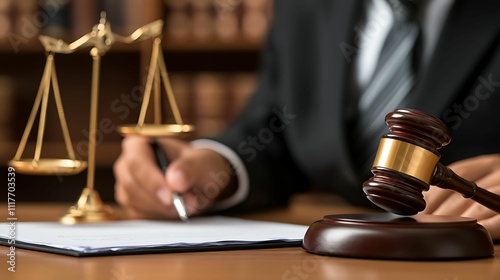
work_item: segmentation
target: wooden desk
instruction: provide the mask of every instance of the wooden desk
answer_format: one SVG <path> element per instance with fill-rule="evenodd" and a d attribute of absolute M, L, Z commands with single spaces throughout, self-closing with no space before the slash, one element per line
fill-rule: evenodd
<path fill-rule="evenodd" d="M 395 279 L 456 280 L 473 279 L 487 280 L 500 279 L 500 244 L 495 249 L 495 257 L 477 260 L 426 262 L 369 260 L 318 256 L 306 253 L 302 248 L 292 248 L 186 253 L 139 255 L 79 258 L 20 249 L 16 249 L 16 273 L 7 271 L 8 264 L 6 262 L 7 247 L 0 246 L 0 279 L 46 279 L 55 280 L 59 279 L 112 280 L 167 279 L 286 279 L 294 280 L 315 279 L 382 279 L 386 280 Z M 366 209 L 358 209 L 347 206 L 333 207 L 330 198 L 314 202 L 298 199 L 290 208 L 246 215 L 245 218 L 259 218 L 264 220 L 294 222 L 308 225 L 326 213 L 366 212 Z M 16 207 L 19 221 L 34 221 L 53 220 L 62 214 L 68 205 L 60 204 L 20 204 Z M 6 209 L 5 204 L 0 204 L 0 209 Z"/>

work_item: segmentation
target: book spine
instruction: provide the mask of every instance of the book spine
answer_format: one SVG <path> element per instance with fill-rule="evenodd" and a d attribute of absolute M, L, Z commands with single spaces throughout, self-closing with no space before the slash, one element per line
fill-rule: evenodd
<path fill-rule="evenodd" d="M 226 121 L 227 97 L 228 97 L 226 89 L 224 87 L 224 77 L 220 75 L 211 73 L 203 73 L 196 75 L 193 81 L 194 107 L 196 111 L 196 124 L 199 137 L 212 137 L 222 132 L 226 125 Z"/>
<path fill-rule="evenodd" d="M 207 0 L 201 0 L 197 1 L 191 1 L 191 14 L 192 28 L 191 33 L 192 39 L 197 40 L 208 40 L 213 39 L 214 35 L 214 16 L 211 9 L 211 1 Z"/>
<path fill-rule="evenodd" d="M 192 95 L 191 84 L 192 78 L 190 74 L 171 74 L 169 79 L 172 87 L 178 108 L 183 119 L 184 123 L 192 123 L 194 119 L 193 116 Z M 173 116 L 166 120 L 169 122 L 174 122 Z M 169 112 L 171 116 L 171 111 L 166 111 Z"/>
<path fill-rule="evenodd" d="M 256 74 L 252 73 L 237 73 L 231 75 L 228 84 L 228 90 L 230 97 L 231 102 L 231 106 L 229 106 L 228 114 L 227 118 L 229 122 L 235 119 L 242 111 L 251 95 L 253 94 L 256 88 Z"/>
<path fill-rule="evenodd" d="M 70 3 L 71 16 L 72 38 L 79 38 L 84 35 L 92 31 L 93 26 L 98 23 L 100 11 L 99 10 L 97 0 L 72 0 Z"/>
<path fill-rule="evenodd" d="M 187 40 L 191 37 L 192 22 L 188 13 L 188 6 L 186 1 L 169 0 L 165 0 L 165 33 L 168 39 L 180 41 Z"/>
<path fill-rule="evenodd" d="M 242 19 L 242 33 L 244 37 L 251 41 L 255 41 L 259 42 L 262 41 L 267 31 L 269 23 L 269 16 L 268 12 L 270 7 L 270 2 L 267 0 L 245 0 L 243 4 L 244 8 L 244 11 Z"/>
<path fill-rule="evenodd" d="M 11 20 L 12 22 L 10 11 L 11 4 L 10 1 L 12 0 L 0 0 L 0 42 L 6 39 L 12 27 Z"/>
<path fill-rule="evenodd" d="M 24 1 L 11 1 L 11 33 L 8 34 L 8 38 L 14 50 L 17 52 L 22 45 L 27 44 L 31 40 L 36 39 L 36 37 L 39 33 L 40 29 L 47 23 L 47 17 L 45 13 L 39 10 L 39 7 L 36 0 L 28 0 Z"/>
<path fill-rule="evenodd" d="M 123 7 L 123 28 L 121 32 L 125 35 L 129 35 L 130 34 L 137 29 L 158 19 L 162 19 L 162 2 L 159 0 L 149 0 L 145 1 L 141 0 L 121 0 L 120 2 Z"/>
<path fill-rule="evenodd" d="M 13 130 L 16 128 L 12 125 L 14 117 L 15 102 L 14 87 L 14 81 L 12 77 L 6 76 L 0 76 L 0 133 L 0 142 L 5 142 L 14 140 Z"/>

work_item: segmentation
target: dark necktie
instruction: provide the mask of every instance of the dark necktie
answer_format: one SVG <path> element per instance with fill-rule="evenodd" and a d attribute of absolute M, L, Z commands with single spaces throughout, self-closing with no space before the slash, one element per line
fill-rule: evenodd
<path fill-rule="evenodd" d="M 419 29 L 417 24 L 409 19 L 413 16 L 412 9 L 397 0 L 387 0 L 391 6 L 394 18 L 393 24 L 384 43 L 375 71 L 368 85 L 361 91 L 358 104 L 358 117 L 354 125 L 354 147 L 359 167 L 364 169 L 369 168 L 376 152 L 379 140 L 387 129 L 384 120 L 386 114 L 395 109 L 405 106 L 407 98 L 415 83 L 414 58 L 414 50 L 419 34 Z"/>

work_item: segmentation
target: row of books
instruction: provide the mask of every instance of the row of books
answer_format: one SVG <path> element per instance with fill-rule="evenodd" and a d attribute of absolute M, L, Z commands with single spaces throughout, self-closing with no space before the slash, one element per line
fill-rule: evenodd
<path fill-rule="evenodd" d="M 193 0 L 189 1 L 165 0 L 167 9 L 166 20 L 166 34 L 170 37 L 180 40 L 194 39 L 195 40 L 205 40 L 214 39 L 225 41 L 229 41 L 241 38 L 258 42 L 262 40 L 266 33 L 270 18 L 272 6 L 271 0 Z"/>
<path fill-rule="evenodd" d="M 256 83 L 256 75 L 252 73 L 222 73 L 207 72 L 203 73 L 178 73 L 170 75 L 170 79 L 178 107 L 185 123 L 195 124 L 196 128 L 196 137 L 212 137 L 223 131 L 226 127 L 240 112 L 255 89 Z M 20 135 L 15 135 L 14 119 L 16 118 L 16 98 L 13 77 L 0 76 L 0 122 L 0 142 L 11 141 L 17 141 Z M 57 115 L 53 111 L 47 119 L 46 135 L 47 140 L 56 140 L 50 137 L 60 137 L 60 128 Z M 165 97 L 163 103 L 163 121 L 168 123 L 173 121 L 172 113 Z M 71 114 L 71 107 L 66 107 L 66 113 Z M 140 107 L 135 108 L 137 116 Z M 101 104 L 103 108 L 107 108 L 105 104 Z"/>
<path fill-rule="evenodd" d="M 16 1 L 12 0 L 0 0 L 0 41 L 17 39 L 22 41 L 32 39 L 37 35 L 41 34 L 73 40 L 87 34 L 98 21 L 101 10 L 106 12 L 106 18 L 111 24 L 113 31 L 119 34 L 127 35 L 143 25 L 161 18 L 165 20 L 164 33 L 170 38 L 177 40 L 236 40 L 242 38 L 253 41 L 260 41 L 266 33 L 272 6 L 270 0 L 134 0 L 49 0 L 45 1 L 33 0 Z"/>
<path fill-rule="evenodd" d="M 233 74 L 213 73 L 208 73 L 186 74 L 171 74 L 170 79 L 179 109 L 187 121 L 196 125 L 197 129 L 196 137 L 209 137 L 214 136 L 223 131 L 226 127 L 240 112 L 255 89 L 256 83 L 256 75 L 252 73 L 237 73 Z"/>

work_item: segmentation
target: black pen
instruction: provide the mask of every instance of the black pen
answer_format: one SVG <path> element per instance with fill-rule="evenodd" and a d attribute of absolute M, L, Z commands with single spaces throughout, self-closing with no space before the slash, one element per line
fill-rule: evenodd
<path fill-rule="evenodd" d="M 157 162 L 161 169 L 164 175 L 166 172 L 167 168 L 169 164 L 169 161 L 166 154 L 156 140 L 152 140 L 150 143 L 155 155 Z M 172 192 L 172 198 L 173 204 L 177 212 L 180 219 L 188 223 L 188 216 L 185 205 L 184 201 L 180 195 L 176 192 Z"/>

